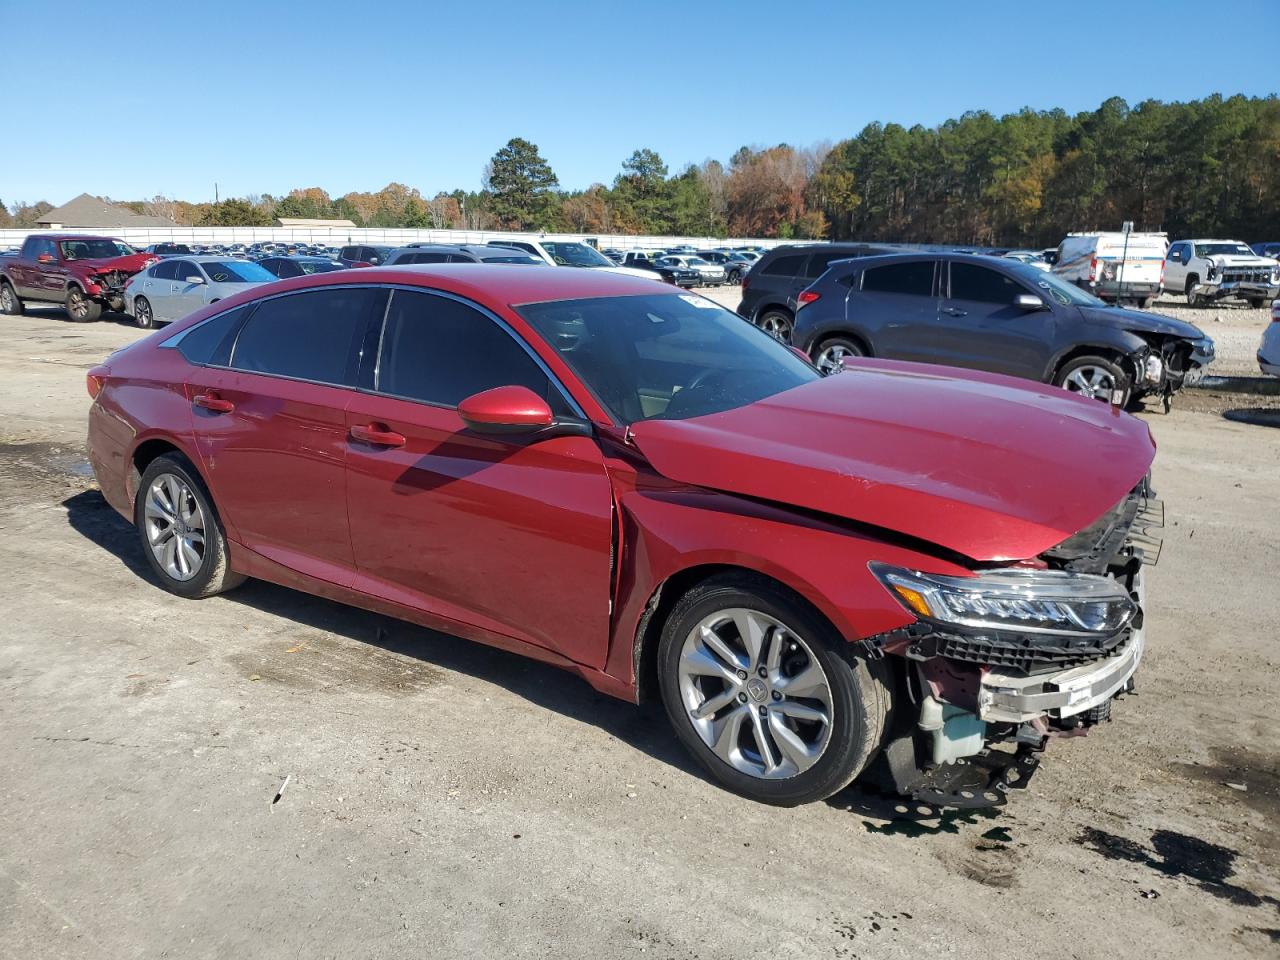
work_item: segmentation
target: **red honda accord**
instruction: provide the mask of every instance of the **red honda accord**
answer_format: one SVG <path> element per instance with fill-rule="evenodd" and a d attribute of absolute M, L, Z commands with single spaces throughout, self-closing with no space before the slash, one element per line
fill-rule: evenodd
<path fill-rule="evenodd" d="M 1149 532 L 1162 514 L 1146 480 L 1155 448 L 1145 424 L 1119 411 L 1028 380 L 863 358 L 828 379 L 786 347 L 715 303 L 651 281 L 583 271 L 472 265 L 390 268 L 313 275 L 263 286 L 212 305 L 113 355 L 89 373 L 91 460 L 105 498 L 136 525 L 142 550 L 161 585 L 183 598 L 210 597 L 254 576 L 562 665 L 618 698 L 661 696 L 678 737 L 719 783 L 759 801 L 787 806 L 827 797 L 867 770 L 904 794 L 936 805 L 993 806 L 1027 781 L 1051 737 L 1087 731 L 1128 690 L 1142 654 L 1142 569 L 1158 545 Z"/>

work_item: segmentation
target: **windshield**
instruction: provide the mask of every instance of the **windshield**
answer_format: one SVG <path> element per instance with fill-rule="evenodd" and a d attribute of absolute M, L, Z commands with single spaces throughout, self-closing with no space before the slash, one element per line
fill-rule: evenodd
<path fill-rule="evenodd" d="M 517 309 L 555 349 L 616 420 L 627 424 L 644 419 L 687 419 L 741 407 L 821 377 L 817 371 L 775 338 L 708 299 L 692 295 L 662 294 L 600 298 L 529 304 Z"/>
<path fill-rule="evenodd" d="M 542 241 L 542 245 L 557 265 L 581 267 L 614 267 L 613 263 L 594 249 L 585 244 L 574 242 L 560 242 Z"/>
<path fill-rule="evenodd" d="M 200 265 L 208 275 L 211 281 L 217 283 L 238 283 L 275 281 L 276 277 L 264 268 L 255 263 L 240 261 L 232 262 L 205 262 Z"/>
<path fill-rule="evenodd" d="M 1218 255 L 1235 255 L 1254 256 L 1253 251 L 1243 243 L 1229 242 L 1218 243 L 1194 244 L 1196 258 Z"/>
<path fill-rule="evenodd" d="M 1025 282 L 1039 289 L 1041 293 L 1050 297 L 1059 304 L 1100 307 L 1107 304 L 1073 284 L 1065 281 L 1056 275 L 1017 261 L 1007 265 L 1010 271 Z"/>
<path fill-rule="evenodd" d="M 130 255 L 136 252 L 132 248 L 122 242 L 109 239 L 79 239 L 60 242 L 63 259 L 68 261 L 92 259 L 104 259 Z"/>
<path fill-rule="evenodd" d="M 686 265 L 695 267 L 700 266 L 708 266 L 710 265 L 708 261 L 699 257 L 689 257 L 686 261 Z"/>

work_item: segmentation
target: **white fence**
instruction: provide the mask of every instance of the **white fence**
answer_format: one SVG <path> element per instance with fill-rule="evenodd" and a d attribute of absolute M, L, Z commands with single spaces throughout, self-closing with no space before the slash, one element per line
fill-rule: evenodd
<path fill-rule="evenodd" d="M 158 242 L 213 244 L 246 243 L 273 241 L 319 243 L 331 246 L 361 243 L 402 245 L 412 242 L 430 242 L 456 244 L 482 244 L 490 240 L 524 238 L 570 241 L 592 240 L 601 248 L 634 249 L 663 248 L 685 243 L 698 249 L 752 245 L 770 247 L 793 241 L 772 239 L 644 236 L 594 234 L 519 233 L 507 231 L 487 231 L 416 229 L 348 228 L 213 227 L 68 228 L 53 232 L 62 232 L 115 237 L 139 248 Z M 20 246 L 29 234 L 47 231 L 24 229 L 0 229 L 0 250 Z"/>

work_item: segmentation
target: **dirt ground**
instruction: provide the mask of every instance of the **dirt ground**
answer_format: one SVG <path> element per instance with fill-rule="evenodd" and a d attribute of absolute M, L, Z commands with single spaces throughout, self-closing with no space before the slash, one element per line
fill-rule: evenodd
<path fill-rule="evenodd" d="M 828 802 L 788 811 L 751 804 L 708 784 L 675 744 L 659 708 L 611 701 L 559 670 L 259 582 L 202 603 L 176 599 L 151 583 L 132 529 L 103 503 L 84 464 L 85 369 L 139 333 L 114 321 L 75 326 L 52 308 L 2 322 L 0 352 L 0 957 L 24 960 L 135 957 L 581 957 L 736 958 L 763 950 L 776 957 L 886 958 L 1019 956 L 1031 958 L 1274 958 L 1280 934 L 1280 745 L 1276 737 L 1280 550 L 1280 430 L 1226 421 L 1221 410 L 1254 398 L 1185 402 L 1167 416 L 1144 413 L 1160 445 L 1154 481 L 1167 506 L 1164 553 L 1149 574 L 1148 653 L 1133 695 L 1090 737 L 1055 742 L 1031 788 L 992 816 L 899 814 L 891 800 L 854 786 Z"/>

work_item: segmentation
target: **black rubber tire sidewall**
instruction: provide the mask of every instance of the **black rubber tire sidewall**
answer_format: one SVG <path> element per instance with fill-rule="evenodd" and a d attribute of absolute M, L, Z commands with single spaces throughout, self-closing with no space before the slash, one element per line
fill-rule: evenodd
<path fill-rule="evenodd" d="M 657 657 L 660 690 L 669 719 L 679 740 L 714 780 L 731 791 L 755 801 L 778 806 L 792 806 L 824 799 L 839 791 L 863 771 L 880 746 L 889 705 L 888 669 L 883 662 L 872 664 L 851 654 L 848 643 L 812 608 L 765 578 L 731 574 L 704 581 L 676 602 L 664 626 Z M 771 616 L 798 633 L 815 653 L 828 679 L 833 698 L 833 730 L 825 752 L 813 766 L 797 776 L 783 780 L 763 780 L 739 772 L 721 760 L 706 746 L 686 717 L 678 682 L 678 663 L 683 642 L 689 631 L 705 616 L 728 607 L 749 607 Z"/>
<path fill-rule="evenodd" d="M 155 327 L 154 313 L 149 301 L 144 297 L 140 296 L 135 298 L 134 307 L 134 318 L 136 326 L 141 329 L 151 329 Z M 138 303 L 140 302 L 146 305 L 148 321 L 144 323 L 141 317 L 138 313 Z"/>
<path fill-rule="evenodd" d="M 231 588 L 243 580 L 241 576 L 230 572 L 228 547 L 221 522 L 206 486 L 196 470 L 184 456 L 175 453 L 156 458 L 143 473 L 134 500 L 134 523 L 145 558 L 157 580 L 169 592 L 190 599 L 207 597 Z M 206 548 L 199 572 L 189 580 L 179 581 L 171 578 L 155 558 L 146 537 L 143 513 L 146 492 L 156 477 L 164 473 L 171 473 L 183 479 L 194 493 L 205 518 Z"/>
<path fill-rule="evenodd" d="M 852 352 L 855 357 L 868 357 L 868 352 L 864 346 L 851 338 L 844 336 L 832 336 L 824 339 L 813 350 L 813 359 L 815 364 L 824 350 L 834 346 L 843 346 Z"/>
<path fill-rule="evenodd" d="M 768 332 L 767 324 L 772 319 L 776 319 L 786 326 L 786 336 L 782 338 L 778 338 L 781 342 L 789 344 L 794 332 L 794 322 L 793 318 L 783 311 L 775 309 L 765 311 L 760 317 L 759 326 Z"/>
<path fill-rule="evenodd" d="M 77 317 L 72 308 L 73 289 L 69 289 L 64 301 L 64 307 L 69 318 L 73 322 L 80 322 L 84 323 L 95 322 L 102 316 L 102 305 L 90 298 L 80 288 L 72 288 L 82 296 L 86 305 L 85 316 Z"/>
<path fill-rule="evenodd" d="M 16 289 L 12 287 L 8 280 L 0 280 L 0 285 L 9 290 L 12 300 L 12 309 L 3 311 L 5 315 L 14 316 L 18 316 L 24 314 L 24 308 L 21 299 L 17 296 Z"/>

